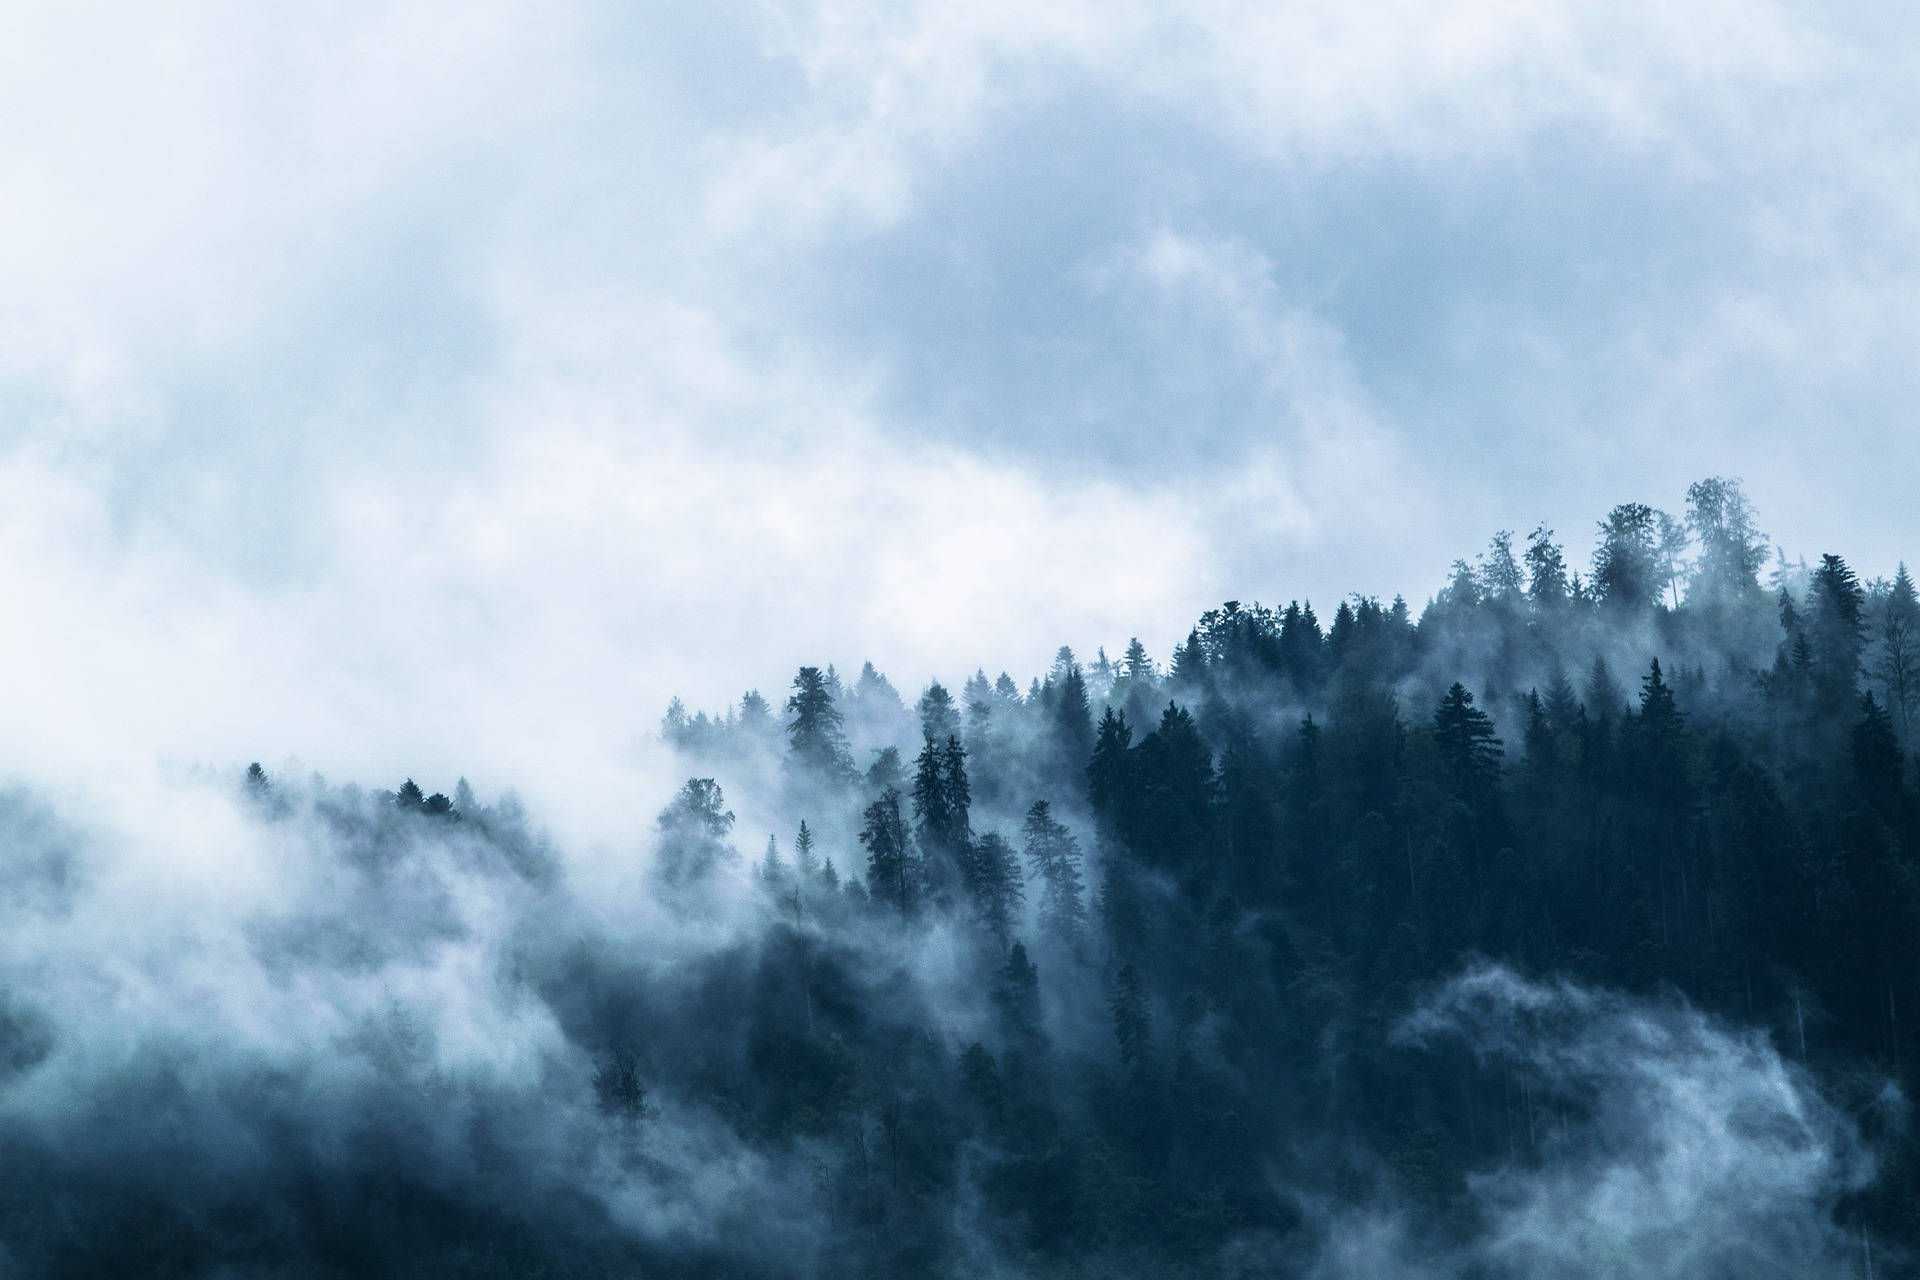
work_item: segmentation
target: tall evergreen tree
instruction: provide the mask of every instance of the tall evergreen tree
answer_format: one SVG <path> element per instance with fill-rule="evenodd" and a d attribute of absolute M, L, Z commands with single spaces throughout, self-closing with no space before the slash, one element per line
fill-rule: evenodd
<path fill-rule="evenodd" d="M 1754 512 L 1737 479 L 1713 477 L 1690 484 L 1687 493 L 1688 505 L 1687 524 L 1700 546 L 1700 555 L 1688 589 L 1688 602 L 1728 603 L 1752 600 L 1760 595 L 1759 572 L 1767 560 L 1768 543 L 1757 527 Z"/>
<path fill-rule="evenodd" d="M 950 737 L 958 735 L 961 727 L 959 711 L 947 690 L 937 681 L 929 685 L 918 704 L 922 737 L 934 743 L 943 743 Z"/>
<path fill-rule="evenodd" d="M 914 910 L 918 901 L 918 875 L 905 822 L 901 814 L 898 791 L 890 787 L 865 809 L 859 840 L 868 853 L 867 879 L 868 891 L 874 902 L 886 904 L 903 913 Z"/>
<path fill-rule="evenodd" d="M 1524 595 L 1524 579 L 1513 549 L 1513 533 L 1502 529 L 1494 534 L 1489 549 L 1484 558 L 1479 575 L 1482 591 L 1488 600 L 1504 604 L 1517 604 Z"/>
<path fill-rule="evenodd" d="M 1504 749 L 1489 717 L 1473 705 L 1473 695 L 1456 681 L 1441 700 L 1434 715 L 1432 734 L 1457 793 L 1467 799 L 1478 799 L 1489 792 L 1498 776 Z"/>
<path fill-rule="evenodd" d="M 1593 556 L 1592 589 L 1599 602 L 1618 611 L 1638 612 L 1654 606 L 1669 577 L 1662 560 L 1660 513 L 1643 503 L 1617 505 L 1599 525 L 1599 541 Z"/>
<path fill-rule="evenodd" d="M 1039 881 L 1041 888 L 1039 903 L 1041 925 L 1048 933 L 1071 945 L 1077 945 L 1085 928 L 1086 912 L 1078 843 L 1064 826 L 1052 818 L 1050 805 L 1044 800 L 1034 802 L 1027 813 L 1023 830 L 1025 844 L 1023 852 L 1029 868 L 1029 878 Z"/>
<path fill-rule="evenodd" d="M 671 888 L 685 888 L 706 879 L 721 865 L 739 862 L 739 855 L 726 841 L 736 816 L 726 808 L 722 790 L 713 778 L 690 778 L 657 817 L 659 837 L 654 875 Z"/>
<path fill-rule="evenodd" d="M 1525 557 L 1528 574 L 1527 596 L 1536 612 L 1548 613 L 1558 609 L 1565 603 L 1569 590 L 1567 571 L 1561 546 L 1553 542 L 1553 530 L 1542 523 L 1529 536 Z"/>
<path fill-rule="evenodd" d="M 821 868 L 819 857 L 816 853 L 814 837 L 806 821 L 802 818 L 794 842 L 796 867 L 804 881 L 811 883 L 819 876 Z"/>
<path fill-rule="evenodd" d="M 967 887 L 977 914 L 990 935 L 1004 948 L 1010 941 L 1013 926 L 1024 898 L 1022 880 L 1013 847 L 998 833 L 986 833 L 975 842 L 967 867 Z"/>
<path fill-rule="evenodd" d="M 1840 555 L 1826 554 L 1812 578 L 1805 629 L 1813 654 L 1816 684 L 1829 707 L 1851 706 L 1856 700 L 1864 639 L 1864 593 L 1854 572 Z"/>
<path fill-rule="evenodd" d="M 802 666 L 792 684 L 793 692 L 786 705 L 788 713 L 789 759 L 802 770 L 821 780 L 840 780 L 852 774 L 853 766 L 843 727 L 843 717 L 836 703 L 831 681 L 816 667 Z"/>
<path fill-rule="evenodd" d="M 1897 717 L 1902 735 L 1911 739 L 1913 711 L 1920 700 L 1920 599 L 1903 561 L 1890 587 L 1882 614 L 1875 674 L 1882 683 L 1889 707 Z"/>

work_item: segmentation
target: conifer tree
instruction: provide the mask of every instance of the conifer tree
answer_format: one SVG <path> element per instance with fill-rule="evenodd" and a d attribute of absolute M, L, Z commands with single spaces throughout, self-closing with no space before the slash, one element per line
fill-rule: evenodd
<path fill-rule="evenodd" d="M 1552 540 L 1553 530 L 1542 523 L 1530 533 L 1524 557 L 1528 572 L 1527 596 L 1535 612 L 1545 614 L 1554 612 L 1564 605 L 1569 593 L 1569 583 L 1562 548 Z"/>
<path fill-rule="evenodd" d="M 918 905 L 917 876 L 905 823 L 900 812 L 899 793 L 891 787 L 865 809 L 859 840 L 868 853 L 867 890 L 875 902 L 886 904 L 903 913 L 912 911 Z"/>
<path fill-rule="evenodd" d="M 1065 674 L 1059 678 L 1053 713 L 1054 736 L 1058 758 L 1063 772 L 1070 777 L 1077 777 L 1084 768 L 1094 740 L 1094 729 L 1086 686 L 1078 664 L 1072 662 L 1070 650 L 1062 649 L 1069 659 Z"/>
<path fill-rule="evenodd" d="M 1096 818 L 1107 824 L 1117 824 L 1130 780 L 1128 768 L 1131 732 L 1124 713 L 1109 707 L 1102 717 L 1086 771 L 1089 801 Z"/>
<path fill-rule="evenodd" d="M 1728 603 L 1753 599 L 1760 594 L 1759 572 L 1767 560 L 1767 541 L 1756 527 L 1755 514 L 1737 479 L 1713 477 L 1690 484 L 1687 491 L 1688 507 L 1687 524 L 1700 546 L 1700 554 L 1688 590 L 1688 602 Z"/>
<path fill-rule="evenodd" d="M 759 875 L 763 883 L 770 889 L 777 891 L 785 888 L 787 879 L 787 868 L 778 850 L 777 836 L 770 834 L 759 869 Z"/>
<path fill-rule="evenodd" d="M 735 821 L 734 813 L 724 808 L 725 800 L 721 789 L 713 778 L 690 778 L 658 816 L 659 842 L 654 874 L 671 888 L 691 886 L 712 874 L 722 864 L 738 862 L 739 855 L 725 840 Z"/>
<path fill-rule="evenodd" d="M 1024 856 L 1029 868 L 1029 878 L 1040 882 L 1039 912 L 1042 929 L 1070 945 L 1077 945 L 1085 928 L 1086 912 L 1078 843 L 1069 831 L 1052 817 L 1049 802 L 1036 800 L 1027 812 L 1024 827 Z"/>
<path fill-rule="evenodd" d="M 1920 599 L 1905 564 L 1901 561 L 1889 590 L 1882 616 L 1875 673 L 1882 683 L 1888 705 L 1897 717 L 1902 735 L 1911 739 L 1913 711 L 1920 700 Z"/>
<path fill-rule="evenodd" d="M 1817 687 L 1831 708 L 1849 706 L 1856 700 L 1864 637 L 1864 595 L 1857 578 L 1842 556 L 1826 553 L 1812 579 L 1805 630 L 1812 652 Z"/>
<path fill-rule="evenodd" d="M 1642 503 L 1629 503 L 1616 506 L 1598 526 L 1599 541 L 1593 556 L 1592 589 L 1597 600 L 1612 609 L 1635 613 L 1653 607 L 1669 576 L 1662 562 L 1660 513 Z"/>
<path fill-rule="evenodd" d="M 933 743 L 943 743 L 950 737 L 959 735 L 960 729 L 959 711 L 948 691 L 937 681 L 929 685 L 918 704 L 918 710 L 923 738 Z"/>
<path fill-rule="evenodd" d="M 816 667 L 802 666 L 793 681 L 793 692 L 787 703 L 790 761 L 817 778 L 838 780 L 851 774 L 853 767 L 843 728 L 843 716 L 836 705 L 833 687 L 838 680 L 831 680 Z"/>
<path fill-rule="evenodd" d="M 1003 948 L 1008 945 L 1013 925 L 1024 896 L 1020 874 L 1011 845 L 998 833 L 989 833 L 980 837 L 974 844 L 966 866 L 968 891 L 980 920 L 988 932 Z"/>
<path fill-rule="evenodd" d="M 1479 573 L 1480 585 L 1487 600 L 1503 604 L 1517 604 L 1524 595 L 1524 580 L 1513 550 L 1513 534 L 1507 530 L 1500 530 L 1494 534 Z"/>
<path fill-rule="evenodd" d="M 803 880 L 810 883 L 820 875 L 821 865 L 819 858 L 815 851 L 815 840 L 807 822 L 802 818 L 795 839 L 795 859 L 796 867 Z"/>
<path fill-rule="evenodd" d="M 1458 794 L 1469 799 L 1485 796 L 1497 778 L 1504 751 L 1501 739 L 1496 736 L 1490 718 L 1473 705 L 1473 695 L 1456 681 L 1442 698 L 1434 715 L 1432 734 Z"/>

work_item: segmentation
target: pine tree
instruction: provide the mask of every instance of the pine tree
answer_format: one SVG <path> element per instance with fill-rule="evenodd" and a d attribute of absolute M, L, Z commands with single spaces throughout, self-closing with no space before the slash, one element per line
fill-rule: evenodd
<path fill-rule="evenodd" d="M 1012 927 L 1024 897 L 1019 871 L 1011 845 L 997 833 L 987 833 L 974 844 L 967 866 L 967 887 L 977 914 L 990 935 L 1004 948 L 1010 939 Z"/>
<path fill-rule="evenodd" d="M 1049 802 L 1037 800 L 1028 810 L 1024 826 L 1024 856 L 1029 868 L 1029 879 L 1038 880 L 1041 886 L 1039 905 L 1041 927 L 1070 946 L 1077 945 L 1087 923 L 1078 843 L 1068 830 L 1052 818 Z"/>
<path fill-rule="evenodd" d="M 874 901 L 887 904 L 904 913 L 912 911 L 917 903 L 917 872 L 912 855 L 906 826 L 901 814 L 898 791 L 890 787 L 865 809 L 859 840 L 868 852 L 867 885 Z"/>
<path fill-rule="evenodd" d="M 1527 596 L 1536 613 L 1551 613 L 1564 605 L 1569 593 L 1569 584 L 1562 548 L 1552 541 L 1553 530 L 1542 523 L 1530 534 L 1525 556 L 1528 573 Z"/>
<path fill-rule="evenodd" d="M 763 740 L 771 738 L 773 731 L 773 718 L 771 706 L 767 699 L 756 690 L 750 689 L 741 697 L 738 721 L 739 730 L 750 739 Z"/>
<path fill-rule="evenodd" d="M 1901 561 L 1889 590 L 1882 617 L 1875 673 L 1885 689 L 1888 705 L 1897 716 L 1902 736 L 1911 739 L 1913 711 L 1920 700 L 1920 599 L 1905 564 Z"/>
<path fill-rule="evenodd" d="M 971 791 L 965 763 L 966 753 L 957 736 L 949 735 L 945 747 L 938 747 L 932 739 L 927 739 L 917 760 L 913 796 L 915 819 L 930 888 L 937 898 L 944 898 L 957 880 L 965 880 L 967 864 L 974 852 L 970 822 Z"/>
<path fill-rule="evenodd" d="M 1198 629 L 1194 628 L 1189 633 L 1185 641 L 1175 647 L 1172 653 L 1169 671 L 1169 682 L 1176 688 L 1195 688 L 1204 681 L 1207 669 L 1207 656 Z"/>
<path fill-rule="evenodd" d="M 1503 604 L 1517 604 L 1524 595 L 1523 575 L 1513 552 L 1513 535 L 1511 531 L 1502 530 L 1495 533 L 1478 575 L 1481 588 L 1486 599 Z"/>
<path fill-rule="evenodd" d="M 805 819 L 800 822 L 795 839 L 795 860 L 796 866 L 803 880 L 810 883 L 820 875 L 821 869 L 820 860 L 816 854 L 814 837 Z"/>
<path fill-rule="evenodd" d="M 1036 1057 L 1044 1050 L 1045 1040 L 1041 1017 L 1037 969 L 1030 959 L 1025 945 L 1016 941 L 1011 947 L 994 994 L 1006 1031 L 1006 1037 L 1012 1052 L 1026 1058 Z"/>
<path fill-rule="evenodd" d="M 936 681 L 928 686 L 918 704 L 918 710 L 923 738 L 933 743 L 941 743 L 960 733 L 960 716 L 951 696 L 943 686 Z"/>
<path fill-rule="evenodd" d="M 1852 730 L 1852 755 L 1855 773 L 1867 809 L 1891 826 L 1897 821 L 1903 789 L 1903 755 L 1889 715 L 1869 691 L 1861 696 L 1860 707 L 1861 719 Z"/>
<path fill-rule="evenodd" d="M 1545 709 L 1550 722 L 1557 730 L 1566 731 L 1572 727 L 1580 709 L 1579 701 L 1573 686 L 1564 669 L 1557 669 L 1545 695 Z"/>
<path fill-rule="evenodd" d="M 1679 816 L 1692 806 L 1693 788 L 1688 757 L 1685 721 L 1657 658 L 1651 661 L 1649 673 L 1643 680 L 1638 711 L 1622 729 L 1631 747 L 1630 766 L 1643 792 L 1667 814 Z"/>
<path fill-rule="evenodd" d="M 721 864 L 738 862 L 739 856 L 725 840 L 735 821 L 734 813 L 724 808 L 725 800 L 721 789 L 713 778 L 690 778 L 658 816 L 659 841 L 654 874 L 671 888 L 688 887 L 706 878 Z"/>
<path fill-rule="evenodd" d="M 1491 788 L 1498 775 L 1504 751 L 1501 739 L 1495 735 L 1491 719 L 1473 705 L 1473 695 L 1456 681 L 1442 698 L 1434 715 L 1432 733 L 1458 794 L 1469 799 L 1484 796 Z"/>
<path fill-rule="evenodd" d="M 1645 504 L 1629 503 L 1616 506 L 1598 526 L 1599 541 L 1593 556 L 1592 591 L 1600 603 L 1617 610 L 1636 612 L 1653 607 L 1667 581 L 1660 540 L 1660 513 Z"/>
<path fill-rule="evenodd" d="M 1830 709 L 1851 706 L 1856 699 L 1864 636 L 1864 594 L 1853 571 L 1839 555 L 1826 554 L 1812 577 L 1805 631 L 1813 652 L 1815 683 Z"/>
<path fill-rule="evenodd" d="M 1754 513 L 1737 479 L 1713 477 L 1690 484 L 1687 492 L 1688 506 L 1687 525 L 1700 545 L 1700 556 L 1687 593 L 1689 603 L 1728 603 L 1754 599 L 1760 594 L 1759 572 L 1767 560 L 1767 541 L 1756 527 Z"/>
<path fill-rule="evenodd" d="M 1473 565 L 1464 559 L 1455 559 L 1450 568 L 1451 577 L 1448 586 L 1442 590 L 1438 603 L 1450 608 L 1468 610 L 1477 607 L 1482 601 L 1482 591 L 1480 578 Z"/>
<path fill-rule="evenodd" d="M 1116 824 L 1130 783 L 1129 756 L 1131 732 L 1124 713 L 1109 707 L 1102 717 L 1086 771 L 1089 801 L 1096 818 L 1108 824 Z"/>
<path fill-rule="evenodd" d="M 770 834 L 758 872 L 762 883 L 772 890 L 779 891 L 787 888 L 788 870 L 778 850 L 777 836 Z"/>
<path fill-rule="evenodd" d="M 1071 651 L 1063 648 L 1061 652 L 1069 659 L 1065 673 L 1057 678 L 1057 697 L 1052 711 L 1056 752 L 1064 775 L 1077 778 L 1084 768 L 1094 742 L 1094 729 L 1086 686 L 1078 664 L 1071 661 Z"/>
<path fill-rule="evenodd" d="M 904 768 L 898 747 L 888 746 L 875 751 L 865 774 L 865 783 L 868 794 L 877 795 L 890 788 L 898 788 L 904 780 Z"/>
<path fill-rule="evenodd" d="M 799 669 L 792 686 L 794 691 L 787 702 L 790 761 L 820 779 L 842 779 L 851 774 L 853 767 L 843 728 L 843 715 L 836 706 L 833 685 L 837 683 L 821 673 L 817 667 L 805 666 Z"/>
<path fill-rule="evenodd" d="M 1591 715 L 1597 720 L 1607 720 L 1620 710 L 1624 699 L 1603 656 L 1596 656 L 1589 673 L 1584 693 L 1584 704 Z"/>

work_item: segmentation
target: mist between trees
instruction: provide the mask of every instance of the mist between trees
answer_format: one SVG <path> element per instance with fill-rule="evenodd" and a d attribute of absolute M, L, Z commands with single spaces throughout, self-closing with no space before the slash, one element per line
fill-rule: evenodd
<path fill-rule="evenodd" d="M 1422 609 L 1355 596 L 1332 611 L 1226 602 L 1157 660 L 1140 641 L 1018 681 L 984 672 L 904 698 L 879 671 L 803 665 L 779 704 L 755 691 L 717 717 L 672 704 L 661 726 L 688 779 L 612 862 L 554 847 L 519 802 L 268 774 L 198 779 L 107 818 L 20 788 L 0 798 L 0 1275 L 585 1276 L 1828 1276 L 1905 1274 L 1920 1198 L 1905 1101 L 1920 1054 L 1920 798 L 1910 744 L 1920 687 L 1920 604 L 1908 574 L 1862 583 L 1839 555 L 1809 565 L 1770 553 L 1736 481 L 1692 485 L 1683 518 L 1629 503 L 1600 521 L 1589 568 L 1575 570 L 1552 530 L 1499 535 Z"/>

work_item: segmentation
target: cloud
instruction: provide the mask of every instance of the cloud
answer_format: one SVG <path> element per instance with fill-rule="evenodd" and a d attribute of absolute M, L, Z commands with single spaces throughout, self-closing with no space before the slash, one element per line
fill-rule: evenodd
<path fill-rule="evenodd" d="M 1908 387 L 1914 169 L 1902 131 L 1911 41 L 1865 17 L 1776 7 L 1473 4 L 1436 17 L 1397 5 L 764 6 L 747 15 L 661 18 L 599 5 L 493 3 L 263 17 L 208 3 L 153 14 L 30 4 L 11 13 L 0 112 L 15 121 L 0 156 L 0 450 L 11 590 L 37 625 L 6 643 L 48 678 L 7 694 L 42 748 L 20 764 L 80 771 L 109 751 L 232 759 L 289 748 L 343 770 L 543 768 L 610 786 L 666 693 L 713 704 L 811 659 L 878 660 L 906 685 L 985 663 L 1029 671 L 1062 639 L 1086 649 L 1140 633 L 1158 653 L 1216 598 L 1421 594 L 1495 526 L 1580 528 L 1614 500 L 1672 502 L 1698 473 L 1739 472 L 1789 548 L 1840 546 L 1876 572 L 1897 556 L 1897 469 L 1856 465 L 1895 446 Z M 1852 448 L 1801 449 L 1805 423 L 1842 424 Z"/>
<path fill-rule="evenodd" d="M 1663 1004 L 1564 983 L 1530 982 L 1501 967 L 1481 966 L 1446 983 L 1401 1026 L 1399 1036 L 1411 1045 L 1462 1044 L 1485 1070 L 1506 1076 L 1516 1100 L 1505 1116 L 1514 1155 L 1470 1181 L 1480 1225 L 1460 1257 L 1422 1264 L 1402 1222 L 1387 1214 L 1340 1226 L 1322 1270 L 1330 1275 L 1373 1273 L 1673 1277 L 1712 1275 L 1804 1277 L 1852 1275 L 1868 1243 L 1839 1226 L 1835 1209 L 1870 1182 L 1876 1168 L 1856 1119 L 1835 1107 L 1806 1071 L 1783 1058 L 1764 1033 L 1727 1027 L 1676 1001 Z M 1879 1100 L 1897 1113 L 1905 1104 L 1891 1091 Z"/>

